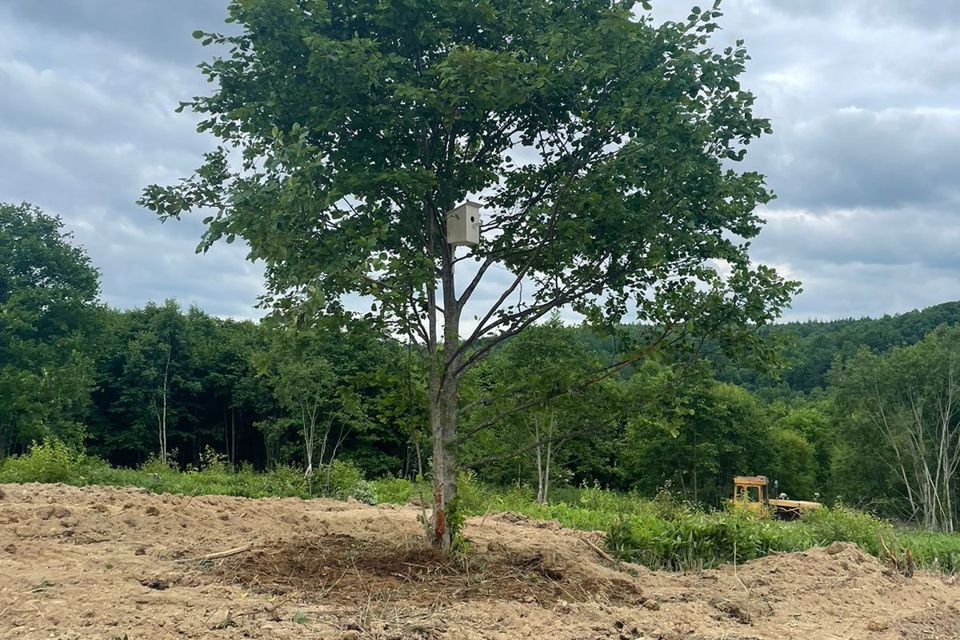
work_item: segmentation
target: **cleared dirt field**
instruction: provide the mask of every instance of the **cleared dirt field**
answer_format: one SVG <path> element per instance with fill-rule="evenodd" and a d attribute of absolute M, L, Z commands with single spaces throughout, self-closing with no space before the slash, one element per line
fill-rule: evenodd
<path fill-rule="evenodd" d="M 303 638 L 598 639 L 913 639 L 960 638 L 960 586 L 945 576 L 924 573 L 902 578 L 849 544 L 771 557 L 739 566 L 688 574 L 658 572 L 608 561 L 599 550 L 600 536 L 505 514 L 470 520 L 466 531 L 472 547 L 465 564 L 445 564 L 420 545 L 419 510 L 413 507 L 369 506 L 320 500 L 272 499 L 154 495 L 136 489 L 0 484 L 0 638 L 148 638 Z M 204 557 L 227 551 L 226 557 Z"/>

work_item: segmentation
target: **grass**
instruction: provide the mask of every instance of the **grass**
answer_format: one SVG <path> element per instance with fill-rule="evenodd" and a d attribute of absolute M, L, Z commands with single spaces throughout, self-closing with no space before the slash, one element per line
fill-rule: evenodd
<path fill-rule="evenodd" d="M 608 551 L 623 559 L 662 569 L 690 569 L 751 560 L 771 553 L 799 551 L 840 541 L 853 542 L 874 556 L 883 557 L 888 548 L 899 554 L 909 549 L 918 566 L 947 573 L 960 572 L 960 536 L 898 527 L 866 513 L 840 506 L 811 512 L 796 522 L 779 522 L 742 509 L 708 511 L 677 501 L 665 493 L 652 499 L 593 487 L 560 487 L 549 504 L 537 504 L 527 487 L 493 488 L 482 485 L 469 472 L 460 476 L 458 508 L 463 516 L 510 511 L 535 519 L 555 520 L 567 528 L 605 531 Z M 198 495 L 216 494 L 252 497 L 313 497 L 301 472 L 288 467 L 257 474 L 249 468 L 233 471 L 213 457 L 204 468 L 182 473 L 154 460 L 138 469 L 117 469 L 55 441 L 36 445 L 27 455 L 6 459 L 0 466 L 0 482 L 62 482 L 75 485 L 94 484 L 141 487 L 153 492 Z M 396 477 L 367 481 L 357 467 L 346 462 L 335 462 L 328 487 L 316 477 L 313 484 L 322 494 L 343 499 L 350 497 L 370 503 L 404 503 L 417 496 L 430 496 L 429 487 Z"/>
<path fill-rule="evenodd" d="M 249 467 L 233 470 L 221 460 L 212 457 L 203 468 L 182 472 L 153 458 L 137 469 L 112 467 L 102 460 L 77 451 L 57 441 L 47 441 L 33 446 L 28 454 L 5 459 L 0 466 L 0 483 L 57 482 L 73 485 L 137 486 L 153 492 L 192 495 L 228 495 L 254 498 L 275 497 L 297 497 L 305 499 L 322 495 L 343 499 L 352 497 L 365 502 L 376 502 L 370 488 L 358 467 L 347 462 L 335 461 L 330 474 L 330 486 L 326 487 L 326 469 L 319 469 L 314 479 L 312 493 L 302 471 L 283 466 L 266 472 L 255 472 Z"/>

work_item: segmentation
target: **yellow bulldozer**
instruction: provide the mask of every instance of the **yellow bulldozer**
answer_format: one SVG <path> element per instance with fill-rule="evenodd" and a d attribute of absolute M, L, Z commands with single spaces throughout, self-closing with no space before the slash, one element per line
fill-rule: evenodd
<path fill-rule="evenodd" d="M 783 520 L 793 520 L 799 518 L 804 512 L 822 507 L 821 503 L 817 502 L 785 499 L 780 497 L 770 498 L 768 494 L 768 480 L 766 476 L 735 476 L 734 485 L 733 503 L 757 511 L 768 509 L 774 517 Z"/>

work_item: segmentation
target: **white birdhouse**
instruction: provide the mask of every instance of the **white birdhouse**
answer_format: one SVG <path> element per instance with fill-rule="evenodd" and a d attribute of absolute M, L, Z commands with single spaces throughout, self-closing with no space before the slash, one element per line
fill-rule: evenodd
<path fill-rule="evenodd" d="M 475 246 L 479 243 L 480 235 L 480 204 L 468 201 L 448 212 L 447 217 L 447 243 L 456 246 Z"/>

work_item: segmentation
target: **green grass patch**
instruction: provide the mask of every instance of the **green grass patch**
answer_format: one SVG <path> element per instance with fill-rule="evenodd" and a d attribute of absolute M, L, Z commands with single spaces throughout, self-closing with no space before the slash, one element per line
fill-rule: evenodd
<path fill-rule="evenodd" d="M 345 461 L 335 461 L 329 469 L 325 466 L 318 469 L 311 484 L 304 476 L 303 472 L 289 467 L 280 467 L 264 472 L 256 472 L 250 467 L 234 469 L 213 457 L 203 468 L 181 471 L 156 459 L 152 459 L 137 469 L 113 468 L 102 460 L 74 450 L 59 441 L 49 440 L 32 446 L 28 454 L 6 458 L 0 465 L 0 483 L 57 482 L 79 486 L 87 485 L 136 486 L 153 492 L 192 495 L 228 495 L 254 498 L 277 497 L 291 497 L 308 498 L 322 496 L 344 499 L 351 498 L 370 503 L 377 501 L 369 484 L 355 465 Z"/>

